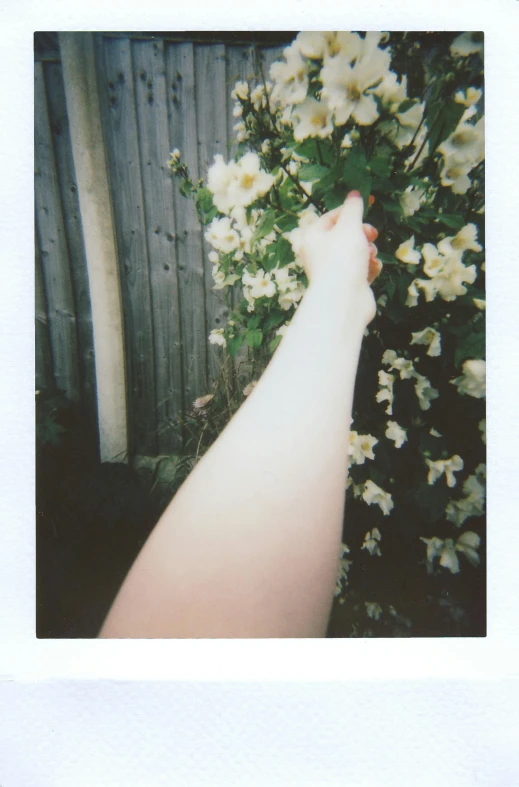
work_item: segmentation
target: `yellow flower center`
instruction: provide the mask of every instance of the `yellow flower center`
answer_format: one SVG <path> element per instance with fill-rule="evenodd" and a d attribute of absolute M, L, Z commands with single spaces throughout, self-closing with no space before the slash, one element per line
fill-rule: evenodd
<path fill-rule="evenodd" d="M 240 183 L 243 188 L 246 189 L 250 189 L 254 185 L 255 177 L 254 175 L 250 174 L 246 174 L 242 175 Z"/>
<path fill-rule="evenodd" d="M 354 85 L 350 85 L 352 86 L 348 86 L 346 93 L 347 93 L 347 98 L 352 102 L 358 102 L 360 99 L 362 94 L 358 87 Z"/>
<path fill-rule="evenodd" d="M 323 129 L 326 125 L 326 117 L 322 114 L 314 114 L 311 119 L 311 123 L 314 127 Z"/>

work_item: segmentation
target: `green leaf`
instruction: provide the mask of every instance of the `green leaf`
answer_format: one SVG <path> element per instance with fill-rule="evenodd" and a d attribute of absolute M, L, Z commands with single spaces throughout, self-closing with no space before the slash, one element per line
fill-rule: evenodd
<path fill-rule="evenodd" d="M 211 191 L 207 188 L 202 188 L 197 191 L 196 203 L 199 208 L 207 214 L 214 206 L 213 199 L 213 195 Z"/>
<path fill-rule="evenodd" d="M 252 349 L 256 349 L 260 347 L 262 343 L 263 338 L 263 334 L 261 330 L 253 329 L 255 330 L 248 330 L 245 337 L 248 344 Z"/>
<path fill-rule="evenodd" d="M 437 219 L 439 222 L 457 231 L 459 231 L 465 224 L 463 216 L 451 214 L 452 215 L 444 214 L 438 214 Z"/>
<path fill-rule="evenodd" d="M 244 336 L 240 334 L 228 340 L 227 347 L 228 352 L 231 357 L 235 357 L 239 349 L 242 345 L 244 340 Z"/>
<path fill-rule="evenodd" d="M 240 278 L 241 277 L 237 274 L 230 274 L 224 278 L 223 285 L 224 287 L 231 286 L 237 282 Z"/>
<path fill-rule="evenodd" d="M 248 322 L 248 326 L 247 326 L 249 330 L 253 330 L 257 328 L 260 322 L 260 316 L 261 315 L 255 314 L 249 318 Z"/>
<path fill-rule="evenodd" d="M 187 198 L 193 198 L 193 193 L 191 185 L 189 181 L 183 180 L 179 184 L 179 190 L 182 195 Z"/>
<path fill-rule="evenodd" d="M 422 482 L 415 491 L 413 495 L 413 499 L 415 503 L 421 511 L 425 522 L 430 524 L 444 517 L 445 509 L 449 500 L 449 491 L 443 479 L 439 479 L 435 485 L 430 485 L 426 482 Z"/>
<path fill-rule="evenodd" d="M 301 167 L 298 172 L 298 179 L 301 181 L 315 181 L 320 180 L 330 173 L 330 169 L 319 164 L 308 164 Z"/>
<path fill-rule="evenodd" d="M 482 359 L 485 355 L 485 334 L 482 332 L 473 333 L 471 333 L 459 342 L 454 355 L 454 364 L 459 367 L 465 359 Z"/>
<path fill-rule="evenodd" d="M 283 323 L 286 318 L 286 313 L 283 314 L 278 312 L 274 312 L 269 315 L 264 322 L 262 327 L 264 332 L 267 332 L 278 326 Z"/>
<path fill-rule="evenodd" d="M 267 210 L 262 215 L 252 239 L 253 244 L 254 243 L 260 240 L 271 232 L 276 222 L 276 213 L 271 210 Z"/>
<path fill-rule="evenodd" d="M 271 353 L 272 352 L 276 349 L 280 342 L 282 338 L 282 336 L 276 336 L 270 341 L 269 345 L 269 349 Z"/>

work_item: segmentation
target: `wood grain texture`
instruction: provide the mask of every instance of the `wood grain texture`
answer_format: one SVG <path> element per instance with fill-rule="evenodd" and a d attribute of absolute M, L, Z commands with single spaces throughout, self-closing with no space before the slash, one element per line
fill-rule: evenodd
<path fill-rule="evenodd" d="M 221 154 L 227 161 L 227 104 L 225 47 L 221 45 L 197 45 L 195 49 L 196 108 L 199 167 L 199 175 L 206 183 L 208 170 L 213 163 L 215 154 Z M 206 316 L 207 333 L 216 328 L 223 327 L 229 316 L 229 309 L 225 302 L 223 292 L 213 290 L 214 282 L 212 276 L 212 265 L 208 256 L 212 247 L 203 239 L 203 246 Z M 215 380 L 220 373 L 223 361 L 221 348 L 208 343 L 208 370 L 210 382 Z"/>
<path fill-rule="evenodd" d="M 141 168 L 131 59 L 130 42 L 124 39 L 104 39 L 101 44 L 102 55 L 98 57 L 101 113 L 106 136 L 113 209 L 116 229 L 125 333 L 125 346 L 129 426 L 129 449 L 131 454 L 153 454 L 157 449 L 157 421 L 156 414 L 154 345 L 147 244 L 141 177 Z"/>
<path fill-rule="evenodd" d="M 136 107 L 138 124 L 147 243 L 148 247 L 155 356 L 156 408 L 158 424 L 158 448 L 160 453 L 172 452 L 179 447 L 181 438 L 179 429 L 171 425 L 181 413 L 183 405 L 180 319 L 172 177 L 167 166 L 170 151 L 169 143 L 164 46 L 162 41 L 133 41 L 132 46 Z"/>
<path fill-rule="evenodd" d="M 77 328 L 79 370 L 81 399 L 91 425 L 96 423 L 96 388 L 92 317 L 88 277 L 80 209 L 77 191 L 77 183 L 71 146 L 69 122 L 67 111 L 61 64 L 57 63 L 44 64 L 44 71 L 50 126 L 54 149 L 57 175 L 63 214 L 66 239 L 69 253 L 71 277 L 74 295 Z"/>
<path fill-rule="evenodd" d="M 51 390 L 54 386 L 52 363 L 46 301 L 41 264 L 41 258 L 38 240 L 36 235 L 35 252 L 35 356 L 36 390 Z"/>
<path fill-rule="evenodd" d="M 70 273 L 69 258 L 50 128 L 42 63 L 35 63 L 35 195 L 36 225 L 43 271 L 44 286 L 47 297 L 47 311 L 55 385 L 72 401 L 79 402 L 79 373 L 75 307 Z"/>
<path fill-rule="evenodd" d="M 176 237 L 182 344 L 184 392 L 184 402 L 188 407 L 194 399 L 208 392 L 207 365 L 207 330 L 205 312 L 204 264 L 202 246 L 202 235 L 194 203 L 181 195 L 175 182 L 174 197 Z M 192 43 L 168 45 L 166 53 L 167 97 L 171 149 L 179 148 L 182 159 L 188 166 L 192 180 L 198 179 L 198 157 L 195 92 L 194 51 Z"/>

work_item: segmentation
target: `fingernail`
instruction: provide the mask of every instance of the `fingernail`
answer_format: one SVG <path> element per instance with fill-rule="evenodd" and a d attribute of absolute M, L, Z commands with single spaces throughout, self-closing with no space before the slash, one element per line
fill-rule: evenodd
<path fill-rule="evenodd" d="M 354 197 L 361 197 L 361 195 L 359 191 L 357 190 L 353 190 L 348 193 L 347 198 Z"/>

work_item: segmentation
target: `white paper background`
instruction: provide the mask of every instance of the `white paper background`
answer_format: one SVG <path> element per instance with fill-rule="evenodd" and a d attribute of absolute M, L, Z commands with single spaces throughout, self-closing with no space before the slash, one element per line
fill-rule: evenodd
<path fill-rule="evenodd" d="M 58 0 L 44 3 L 12 1 L 2 5 L 3 38 L 0 75 L 2 81 L 1 212 L 2 236 L 1 336 L 0 467 L 0 682 L 0 787 L 31 787 L 198 784 L 331 785 L 514 785 L 519 784 L 517 749 L 518 661 L 516 568 L 518 564 L 517 464 L 519 375 L 516 295 L 519 287 L 517 239 L 519 0 L 453 0 L 349 3 L 297 0 L 249 5 L 239 1 L 187 3 L 90 1 L 86 7 Z M 489 527 L 488 638 L 479 640 L 137 641 L 37 641 L 34 636 L 34 597 L 33 336 L 33 68 L 32 35 L 34 30 L 171 30 L 292 29 L 484 30 L 486 47 L 488 383 Z M 152 683 L 156 680 L 277 681 L 273 683 Z M 149 681 L 117 684 L 101 679 Z"/>

